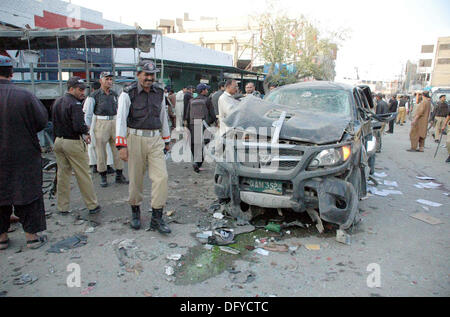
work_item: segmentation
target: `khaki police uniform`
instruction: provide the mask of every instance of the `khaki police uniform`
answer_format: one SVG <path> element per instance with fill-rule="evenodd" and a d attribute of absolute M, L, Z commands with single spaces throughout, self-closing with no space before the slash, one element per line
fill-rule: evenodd
<path fill-rule="evenodd" d="M 164 96 L 164 91 L 154 84 L 149 93 L 145 92 L 138 82 L 126 88 L 120 96 L 116 128 L 117 135 L 116 142 L 116 147 L 128 147 L 129 159 L 129 204 L 132 206 L 141 206 L 143 199 L 143 178 L 147 168 L 149 172 L 149 177 L 152 182 L 152 198 L 151 205 L 153 209 L 162 209 L 166 204 L 168 193 L 168 177 L 164 152 L 164 142 L 170 142 L 170 135 Z"/>
<path fill-rule="evenodd" d="M 55 101 L 52 112 L 55 136 L 56 136 L 54 147 L 58 168 L 57 179 L 57 207 L 60 212 L 65 212 L 69 211 L 71 175 L 73 169 L 83 199 L 88 209 L 92 212 L 99 207 L 92 180 L 89 167 L 89 160 L 87 152 L 87 146 L 82 139 L 82 134 L 88 134 L 88 128 L 84 120 L 84 115 L 82 109 L 82 103 L 69 93 Z"/>
<path fill-rule="evenodd" d="M 107 171 L 107 154 L 106 147 L 108 143 L 111 148 L 113 156 L 114 166 L 115 170 L 123 170 L 124 164 L 119 158 L 118 152 L 115 146 L 116 130 L 116 120 L 118 100 L 117 94 L 111 90 L 107 94 L 103 89 L 99 88 L 86 102 L 86 123 L 91 126 L 92 120 L 92 115 L 95 114 L 96 116 L 94 131 L 94 135 L 96 146 L 95 146 L 97 158 L 97 169 L 99 173 L 103 173 Z"/>

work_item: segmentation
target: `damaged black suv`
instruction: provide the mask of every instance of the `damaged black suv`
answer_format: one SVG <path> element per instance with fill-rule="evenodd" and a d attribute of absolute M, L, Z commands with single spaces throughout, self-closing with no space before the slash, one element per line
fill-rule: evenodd
<path fill-rule="evenodd" d="M 331 82 L 310 82 L 283 86 L 271 92 L 264 100 L 251 96 L 243 98 L 238 106 L 223 122 L 229 130 L 222 138 L 222 146 L 216 149 L 215 193 L 221 201 L 229 201 L 231 206 L 231 214 L 239 219 L 251 220 L 254 207 L 281 209 L 290 209 L 296 212 L 307 212 L 316 223 L 317 228 L 322 232 L 323 228 L 322 220 L 339 225 L 340 229 L 347 229 L 359 219 L 358 202 L 365 195 L 369 176 L 368 158 L 375 155 L 375 139 L 372 133 L 372 120 L 389 121 L 389 116 L 379 117 L 374 114 L 372 94 L 368 86 L 355 87 Z"/>

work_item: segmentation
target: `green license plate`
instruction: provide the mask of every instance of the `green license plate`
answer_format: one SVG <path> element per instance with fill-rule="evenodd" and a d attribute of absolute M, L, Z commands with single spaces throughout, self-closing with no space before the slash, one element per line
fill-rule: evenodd
<path fill-rule="evenodd" d="M 251 191 L 278 195 L 283 195 L 283 189 L 282 182 L 280 181 L 271 181 L 255 179 L 246 179 L 246 183 L 248 183 Z"/>

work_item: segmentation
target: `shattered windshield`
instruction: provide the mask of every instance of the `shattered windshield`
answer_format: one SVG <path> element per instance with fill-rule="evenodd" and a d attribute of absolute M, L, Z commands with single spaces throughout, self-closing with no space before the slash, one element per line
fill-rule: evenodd
<path fill-rule="evenodd" d="M 293 107 L 296 109 L 312 112 L 322 112 L 346 115 L 350 115 L 350 100 L 351 96 L 350 93 L 344 90 L 332 89 L 294 89 L 282 89 L 274 92 L 267 96 L 266 100 L 272 102 Z"/>

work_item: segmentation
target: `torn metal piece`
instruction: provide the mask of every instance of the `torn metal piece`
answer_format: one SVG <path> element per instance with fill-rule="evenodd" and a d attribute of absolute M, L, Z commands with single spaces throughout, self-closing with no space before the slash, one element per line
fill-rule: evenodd
<path fill-rule="evenodd" d="M 351 245 L 351 235 L 344 231 L 339 229 L 336 233 L 336 241 L 347 245 Z"/>
<path fill-rule="evenodd" d="M 324 231 L 324 229 L 322 221 L 318 213 L 315 209 L 311 208 L 307 208 L 307 213 L 316 224 L 316 228 L 318 229 L 319 233 L 323 233 Z"/>

